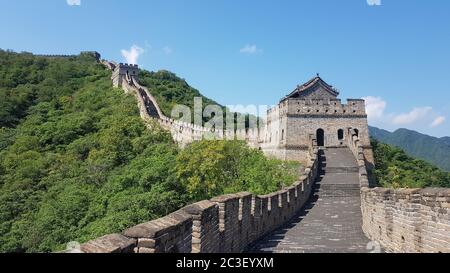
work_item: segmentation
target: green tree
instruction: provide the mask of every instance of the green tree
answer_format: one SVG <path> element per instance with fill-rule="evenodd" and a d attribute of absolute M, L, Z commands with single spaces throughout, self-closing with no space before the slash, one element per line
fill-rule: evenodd
<path fill-rule="evenodd" d="M 442 187 L 450 187 L 450 174 L 441 170 L 434 166 L 422 160 L 415 159 L 409 156 L 401 149 L 373 140 L 372 143 L 374 154 L 376 167 L 374 172 L 378 185 L 383 187 L 406 188 Z"/>
<path fill-rule="evenodd" d="M 284 162 L 273 159 L 268 159 L 259 151 L 249 148 L 243 141 L 208 141 L 204 140 L 190 145 L 179 154 L 177 158 L 177 176 L 181 183 L 186 187 L 191 199 L 196 200 L 207 199 L 220 194 L 244 191 L 249 191 L 256 194 L 264 194 L 279 190 L 283 187 L 293 184 L 299 176 L 299 164 L 294 162 Z"/>

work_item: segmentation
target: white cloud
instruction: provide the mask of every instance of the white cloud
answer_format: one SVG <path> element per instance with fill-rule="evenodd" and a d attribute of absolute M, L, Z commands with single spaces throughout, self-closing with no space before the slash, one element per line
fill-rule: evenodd
<path fill-rule="evenodd" d="M 137 64 L 139 56 L 145 52 L 146 51 L 142 48 L 136 45 L 134 45 L 129 49 L 131 50 L 121 50 L 122 55 L 128 64 Z"/>
<path fill-rule="evenodd" d="M 173 53 L 172 47 L 171 49 L 169 46 L 165 46 L 164 48 L 163 46 L 163 52 L 167 55 L 171 55 L 169 54 Z"/>
<path fill-rule="evenodd" d="M 240 53 L 249 54 L 261 53 L 263 51 L 260 49 L 256 47 L 258 46 L 254 45 L 251 45 L 249 44 L 240 49 Z"/>
<path fill-rule="evenodd" d="M 433 122 L 431 123 L 430 127 L 434 128 L 439 126 L 443 124 L 446 120 L 447 119 L 443 116 L 438 116 L 440 117 L 435 118 Z"/>
<path fill-rule="evenodd" d="M 416 122 L 428 116 L 432 111 L 432 107 L 417 107 L 419 108 L 414 108 L 411 112 L 397 115 L 396 117 L 395 115 L 392 121 L 394 125 L 402 125 L 411 124 Z"/>
<path fill-rule="evenodd" d="M 369 120 L 373 120 L 380 119 L 384 116 L 384 112 L 386 108 L 387 104 L 382 98 L 378 97 L 369 96 L 363 98 L 365 101 L 366 106 L 366 110 L 368 117 Z"/>
<path fill-rule="evenodd" d="M 81 4 L 81 0 L 66 0 L 67 4 L 71 6 L 80 6 Z"/>
<path fill-rule="evenodd" d="M 367 0 L 367 4 L 371 6 L 380 6 L 381 4 L 381 0 Z"/>
<path fill-rule="evenodd" d="M 446 117 L 431 107 L 430 106 L 416 107 L 409 111 L 403 113 L 389 112 L 388 103 L 383 98 L 374 96 L 367 96 L 363 98 L 366 103 L 366 110 L 368 117 L 369 124 L 378 127 L 389 130 L 395 130 L 399 128 L 406 128 L 419 131 L 426 132 L 431 129 L 437 128 L 446 122 Z"/>

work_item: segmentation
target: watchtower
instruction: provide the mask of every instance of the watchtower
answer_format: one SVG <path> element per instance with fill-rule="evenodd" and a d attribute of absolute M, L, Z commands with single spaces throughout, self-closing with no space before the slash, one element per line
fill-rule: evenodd
<path fill-rule="evenodd" d="M 134 64 L 128 64 L 120 63 L 115 69 L 112 75 L 113 85 L 115 87 L 121 87 L 124 79 L 128 77 L 137 79 L 139 74 L 139 69 L 138 65 Z"/>
<path fill-rule="evenodd" d="M 339 92 L 317 75 L 317 76 L 304 84 L 298 86 L 288 95 L 283 98 L 277 106 L 269 110 L 267 114 L 266 127 L 265 134 L 262 141 L 261 148 L 268 154 L 284 160 L 303 160 L 307 157 L 309 136 L 312 135 L 316 136 L 318 146 L 326 148 L 329 147 L 343 147 L 347 146 L 349 128 L 354 129 L 357 133 L 363 146 L 370 149 L 370 142 L 368 126 L 364 100 L 358 99 L 348 99 L 345 105 L 338 98 Z"/>

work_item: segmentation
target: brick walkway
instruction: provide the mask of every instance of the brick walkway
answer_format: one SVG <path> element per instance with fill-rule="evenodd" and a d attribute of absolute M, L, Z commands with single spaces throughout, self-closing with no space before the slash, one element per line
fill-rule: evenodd
<path fill-rule="evenodd" d="M 322 175 L 316 182 L 314 193 L 304 210 L 287 225 L 264 238 L 252 247 L 248 252 L 291 253 L 359 253 L 368 252 L 367 247 L 369 241 L 364 234 L 361 227 L 362 223 L 362 218 L 360 204 L 360 193 L 357 164 L 352 153 L 346 148 L 326 149 L 322 158 Z"/>

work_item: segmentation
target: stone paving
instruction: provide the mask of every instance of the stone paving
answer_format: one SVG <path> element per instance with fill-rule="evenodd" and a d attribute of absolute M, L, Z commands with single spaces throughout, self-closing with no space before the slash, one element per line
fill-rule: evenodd
<path fill-rule="evenodd" d="M 314 193 L 310 200 L 305 207 L 291 222 L 267 236 L 253 246 L 248 252 L 265 253 L 361 253 L 368 252 L 367 247 L 369 241 L 362 231 L 362 219 L 359 183 L 357 164 L 349 148 L 334 148 L 324 150 L 322 156 L 322 175 L 317 179 Z"/>

